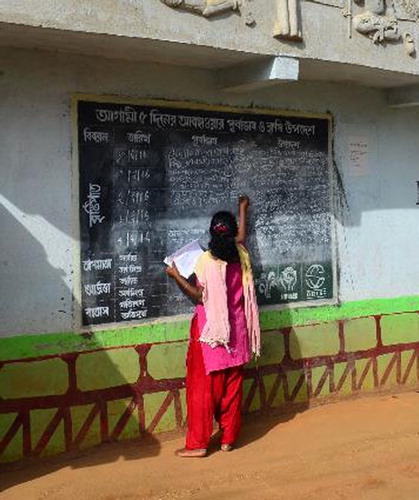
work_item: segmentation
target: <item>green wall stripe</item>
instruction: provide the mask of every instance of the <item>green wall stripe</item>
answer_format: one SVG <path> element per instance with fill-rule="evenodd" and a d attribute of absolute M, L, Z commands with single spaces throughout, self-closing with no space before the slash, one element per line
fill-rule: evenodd
<path fill-rule="evenodd" d="M 408 296 L 388 299 L 374 299 L 350 302 L 338 305 L 306 308 L 287 309 L 280 311 L 263 311 L 261 315 L 261 322 L 263 330 L 275 329 L 290 326 L 301 326 L 307 324 L 347 319 L 368 316 L 419 311 L 419 296 Z"/>
<path fill-rule="evenodd" d="M 107 348 L 118 347 L 144 343 L 155 343 L 171 341 L 184 340 L 188 338 L 189 320 L 182 319 L 165 322 L 156 322 L 133 327 L 125 327 L 84 333 L 72 332 L 36 334 L 29 335 L 25 334 L 0 339 L 0 361 L 28 358 Z M 261 311 L 261 324 L 262 330 L 271 330 L 291 326 L 300 326 L 308 324 L 383 314 L 390 314 L 415 311 L 419 311 L 419 295 L 387 299 L 376 299 L 346 303 L 339 305 Z"/>

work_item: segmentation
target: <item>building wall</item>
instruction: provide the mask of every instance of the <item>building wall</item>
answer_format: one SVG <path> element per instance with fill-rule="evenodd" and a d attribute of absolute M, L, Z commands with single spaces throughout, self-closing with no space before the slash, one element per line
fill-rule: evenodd
<path fill-rule="evenodd" d="M 300 1 L 299 6 L 302 23 L 303 43 L 292 43 L 272 37 L 277 14 L 278 0 L 242 1 L 241 15 L 233 11 L 215 16 L 210 20 L 199 15 L 168 7 L 158 0 L 91 0 L 87 2 L 76 0 L 58 3 L 53 1 L 21 0 L 4 0 L 0 6 L 0 22 L 31 27 L 40 27 L 77 33 L 117 35 L 131 40 L 140 39 L 171 41 L 193 46 L 215 47 L 245 53 L 272 55 L 286 55 L 319 60 L 331 61 L 404 72 L 417 75 L 419 71 L 418 59 L 407 57 L 402 43 L 374 44 L 368 36 L 360 35 L 353 28 L 351 38 L 348 33 L 347 1 L 342 0 Z M 409 15 L 402 0 L 394 0 L 401 33 L 409 32 L 417 44 L 419 32 L 414 13 Z M 352 6 L 354 16 L 367 10 L 355 2 Z M 248 27 L 245 22 L 249 9 L 255 22 Z"/>
<path fill-rule="evenodd" d="M 138 344 L 120 347 L 9 361 L 2 365 L 0 395 L 4 399 L 0 405 L 0 449 L 2 461 L 12 461 L 27 457 L 44 456 L 89 447 L 99 443 L 150 436 L 160 432 L 182 430 L 186 416 L 184 370 L 187 340 L 166 343 Z M 257 364 L 251 363 L 245 370 L 243 412 L 286 410 L 291 414 L 303 411 L 313 402 L 321 402 L 375 390 L 392 390 L 402 387 L 419 387 L 419 314 L 417 310 L 409 313 L 369 316 L 297 326 L 279 328 L 263 334 L 262 355 Z"/>
<path fill-rule="evenodd" d="M 302 112 L 332 113 L 334 120 L 334 133 L 336 250 L 339 270 L 339 305 L 295 309 L 287 308 L 262 311 L 263 355 L 259 364 L 247 367 L 245 412 L 300 402 L 300 410 L 314 400 L 376 389 L 418 385 L 419 355 L 419 229 L 416 197 L 419 110 L 412 109 L 390 109 L 379 91 L 355 86 L 300 82 L 244 94 L 221 93 L 214 83 L 214 74 L 209 71 L 37 51 L 1 49 L 0 166 L 1 171 L 0 308 L 0 451 L 6 461 L 85 446 L 99 442 L 180 428 L 184 420 L 184 359 L 189 322 L 181 317 L 148 324 L 81 332 L 74 315 L 73 288 L 78 266 L 72 264 L 77 242 L 72 169 L 70 97 L 73 92 L 200 102 L 208 104 L 296 110 Z M 349 144 L 355 137 L 367 143 L 369 153 L 363 169 L 357 171 L 349 156 Z"/>

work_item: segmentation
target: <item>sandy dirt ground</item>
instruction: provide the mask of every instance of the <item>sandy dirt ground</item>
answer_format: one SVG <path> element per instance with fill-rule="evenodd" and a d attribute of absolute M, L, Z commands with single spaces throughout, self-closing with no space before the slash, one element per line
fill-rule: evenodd
<path fill-rule="evenodd" d="M 183 445 L 183 439 L 177 438 L 163 442 L 108 444 L 81 454 L 51 459 L 41 464 L 27 464 L 23 467 L 5 468 L 1 475 L 2 500 L 59 500 L 76 499 L 124 500 L 139 499 L 155 500 L 184 499 L 294 499 L 415 500 L 419 500 L 419 391 L 392 395 L 377 395 L 318 407 L 290 415 L 280 415 L 247 419 L 243 428 L 241 440 L 237 449 L 229 453 L 220 452 L 215 440 L 209 457 L 201 459 L 181 459 L 174 456 L 174 451 Z"/>

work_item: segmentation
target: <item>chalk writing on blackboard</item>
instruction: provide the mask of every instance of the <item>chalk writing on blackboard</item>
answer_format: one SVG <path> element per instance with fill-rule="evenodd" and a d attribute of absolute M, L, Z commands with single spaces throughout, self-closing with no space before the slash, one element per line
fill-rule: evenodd
<path fill-rule="evenodd" d="M 257 294 L 260 305 L 333 299 L 334 293 L 330 203 L 329 147 L 329 119 L 294 117 L 242 111 L 216 111 L 165 106 L 106 103 L 80 100 L 78 104 L 78 145 L 79 153 L 82 302 L 83 324 L 132 321 L 184 313 L 192 310 L 192 305 L 167 278 L 162 260 L 191 241 L 198 240 L 205 248 L 209 237 L 207 231 L 212 214 L 219 209 L 236 210 L 237 196 L 245 191 L 253 201 L 247 245 L 252 253 Z"/>
<path fill-rule="evenodd" d="M 89 190 L 88 194 L 87 199 L 83 205 L 83 209 L 89 216 L 89 227 L 91 227 L 95 224 L 102 223 L 106 216 L 101 216 L 100 206 L 101 190 L 101 186 L 94 184 L 89 183 Z"/>

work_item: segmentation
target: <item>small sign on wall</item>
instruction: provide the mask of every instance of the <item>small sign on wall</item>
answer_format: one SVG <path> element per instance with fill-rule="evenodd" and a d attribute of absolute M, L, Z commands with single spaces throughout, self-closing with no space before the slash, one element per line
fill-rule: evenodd
<path fill-rule="evenodd" d="M 361 176 L 366 175 L 369 170 L 369 144 L 368 139 L 364 136 L 351 136 L 348 140 L 348 146 L 349 168 L 352 175 Z"/>

